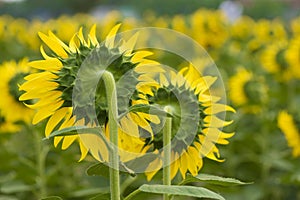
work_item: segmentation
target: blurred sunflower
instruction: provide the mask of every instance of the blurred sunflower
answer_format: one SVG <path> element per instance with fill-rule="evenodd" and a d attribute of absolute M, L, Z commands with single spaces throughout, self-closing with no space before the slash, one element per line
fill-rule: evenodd
<path fill-rule="evenodd" d="M 1 109 L 0 112 L 0 133 L 13 133 L 18 131 L 19 129 L 20 131 L 20 127 L 14 123 L 6 120 L 5 116 L 3 115 L 2 114 Z"/>
<path fill-rule="evenodd" d="M 200 9 L 193 13 L 190 17 L 190 28 L 189 32 L 193 39 L 194 39 L 202 45 L 204 49 L 216 48 L 220 48 L 228 38 L 228 32 L 226 29 L 226 20 L 224 17 L 223 13 L 220 11 L 213 11 Z"/>
<path fill-rule="evenodd" d="M 288 144 L 288 146 L 292 148 L 293 152 L 293 156 L 296 157 L 300 156 L 300 136 L 299 131 L 295 122 L 295 121 L 292 116 L 285 111 L 281 111 L 278 116 L 278 126 L 284 134 Z"/>
<path fill-rule="evenodd" d="M 203 166 L 203 156 L 216 161 L 222 162 L 219 151 L 215 144 L 228 144 L 227 139 L 233 136 L 233 133 L 228 134 L 221 131 L 221 128 L 232 123 L 232 121 L 223 121 L 215 115 L 227 111 L 235 112 L 234 109 L 226 105 L 218 103 L 220 98 L 212 95 L 210 92 L 210 87 L 217 79 L 211 76 L 201 76 L 199 72 L 192 65 L 184 68 L 177 74 L 173 71 L 166 70 L 166 72 L 158 73 L 154 76 L 155 83 L 151 86 L 143 84 L 138 88 L 139 94 L 139 100 L 164 107 L 169 106 L 172 111 L 172 139 L 171 162 L 171 178 L 173 179 L 179 171 L 184 179 L 188 170 L 194 177 Z M 140 136 L 146 138 L 146 147 L 157 156 L 148 166 L 146 170 L 147 180 L 151 180 L 154 175 L 163 167 L 163 134 L 160 129 L 153 137 L 145 134 Z M 152 129 L 157 131 L 157 128 Z"/>
<path fill-rule="evenodd" d="M 287 62 L 286 57 L 286 50 L 288 46 L 288 41 L 284 41 L 279 43 L 268 45 L 264 51 L 261 55 L 261 62 L 263 67 L 270 73 L 277 75 L 279 75 L 278 78 L 286 81 L 291 79 L 292 77 L 292 73 L 290 64 Z"/>
<path fill-rule="evenodd" d="M 274 21 L 266 20 L 262 19 L 255 23 L 254 24 L 254 28 L 252 28 L 253 34 L 253 35 L 252 39 L 248 42 L 248 48 L 252 53 L 258 52 L 263 49 L 266 45 L 274 43 L 274 41 L 283 41 L 287 40 L 287 34 L 282 22 L 278 20 L 272 20 Z"/>
<path fill-rule="evenodd" d="M 296 38 L 292 38 L 289 45 L 287 50 L 286 51 L 286 58 L 288 63 L 291 67 L 292 72 L 295 78 L 300 78 L 300 72 L 299 68 L 300 64 L 300 56 L 299 58 L 300 50 L 300 37 L 294 37 Z"/>
<path fill-rule="evenodd" d="M 237 69 L 237 73 L 231 77 L 230 76 L 229 83 L 229 95 L 230 99 L 234 105 L 242 107 L 244 111 L 251 113 L 256 113 L 260 111 L 261 109 L 261 104 L 265 102 L 267 97 L 267 88 L 263 83 L 263 79 L 262 81 L 260 77 L 254 77 L 252 73 L 241 67 Z"/>
<path fill-rule="evenodd" d="M 104 70 L 102 65 L 109 64 L 107 70 L 113 74 L 116 82 L 127 72 L 133 69 L 137 69 L 138 73 L 132 71 L 132 75 L 137 84 L 138 80 L 134 76 L 139 73 L 145 73 L 149 69 L 144 65 L 156 64 L 156 62 L 143 58 L 151 54 L 150 52 L 142 51 L 132 52 L 137 38 L 136 34 L 126 41 L 123 40 L 117 41 L 115 37 L 120 25 L 113 27 L 107 36 L 105 42 L 100 44 L 96 37 L 96 26 L 94 25 L 90 30 L 87 40 L 84 39 L 82 28 L 73 36 L 68 45 L 64 43 L 50 31 L 48 34 L 38 33 L 41 39 L 50 49 L 55 54 L 51 57 L 47 54 L 42 46 L 40 50 L 44 59 L 30 62 L 28 65 L 40 71 L 26 76 L 26 82 L 20 86 L 20 90 L 25 91 L 19 100 L 36 100 L 36 103 L 26 106 L 37 110 L 32 122 L 34 125 L 49 117 L 45 130 L 45 135 L 49 136 L 51 132 L 76 125 L 84 125 L 92 127 L 99 124 L 102 128 L 103 133 L 108 134 L 107 119 L 108 115 L 107 104 L 104 87 L 97 88 L 96 98 L 87 104 L 83 104 L 80 100 L 74 101 L 73 97 L 80 94 L 83 98 L 90 97 L 89 88 L 85 88 L 84 96 L 80 91 L 73 92 L 74 86 L 77 79 L 79 69 L 85 60 L 92 52 L 96 52 L 100 60 L 96 60 L 97 64 L 84 69 L 85 71 L 83 79 L 89 80 L 99 74 L 99 71 Z M 56 147 L 62 141 L 62 149 L 67 149 L 76 139 L 79 143 L 81 154 L 80 160 L 85 158 L 88 152 L 96 159 L 100 161 L 108 161 L 108 151 L 105 147 L 105 143 L 98 135 L 85 133 L 80 135 L 54 137 L 54 144 Z M 151 131 L 150 127 L 144 117 L 150 117 L 146 114 L 142 113 L 132 121 L 130 114 L 123 117 L 119 124 L 125 124 L 119 132 L 120 136 L 119 141 L 119 149 L 126 151 L 140 152 L 143 142 L 133 136 L 138 136 L 139 127 L 147 131 Z M 97 117 L 95 118 L 90 117 L 90 113 L 89 106 L 95 101 Z M 121 160 L 128 160 L 132 156 L 122 153 Z M 128 87 L 135 87 L 134 83 L 126 83 Z M 129 138 L 136 144 L 128 145 Z M 159 70 L 157 67 L 153 66 L 151 70 Z M 152 116 L 153 121 L 159 120 Z M 137 125 L 142 121 L 143 125 Z"/>
<path fill-rule="evenodd" d="M 22 103 L 18 100 L 22 93 L 18 90 L 18 86 L 24 82 L 24 77 L 29 74 L 28 60 L 24 59 L 17 63 L 15 61 L 5 62 L 0 66 L 0 74 L 1 80 L 0 84 L 1 96 L 0 104 L 1 118 L 1 129 L 4 131 L 11 132 L 18 131 L 21 127 L 13 123 L 23 121 L 21 122 L 30 123 L 33 115 L 33 110 L 29 109 Z"/>

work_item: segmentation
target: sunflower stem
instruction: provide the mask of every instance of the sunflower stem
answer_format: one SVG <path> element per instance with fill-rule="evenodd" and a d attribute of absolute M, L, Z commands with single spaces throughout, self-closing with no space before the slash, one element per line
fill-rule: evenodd
<path fill-rule="evenodd" d="M 119 169 L 118 144 L 118 127 L 117 118 L 118 114 L 117 103 L 117 99 L 115 81 L 113 76 L 110 72 L 106 71 L 103 72 L 102 78 L 105 84 L 108 105 L 109 115 L 108 113 L 109 119 L 109 126 L 110 142 L 113 144 L 111 149 L 109 153 L 110 167 L 110 184 L 111 200 L 120 200 L 120 190 Z"/>
<path fill-rule="evenodd" d="M 38 198 L 40 199 L 45 197 L 46 195 L 47 197 L 47 191 L 46 164 L 46 158 L 49 151 L 49 148 L 46 146 L 42 145 L 42 136 L 41 136 L 39 131 L 33 130 L 32 129 L 29 131 L 33 132 L 34 136 L 35 145 L 36 151 L 36 168 L 38 173 L 38 177 L 36 179 L 39 190 Z"/>
<path fill-rule="evenodd" d="M 172 119 L 171 117 L 167 117 L 166 120 L 165 125 L 163 129 L 163 144 L 164 148 L 163 155 L 163 185 L 171 186 L 171 170 L 170 166 L 171 162 L 171 142 L 172 124 Z M 163 197 L 164 200 L 169 200 L 169 196 L 168 194 L 164 194 Z M 166 106 L 165 109 L 168 113 L 172 109 L 168 106 Z"/>

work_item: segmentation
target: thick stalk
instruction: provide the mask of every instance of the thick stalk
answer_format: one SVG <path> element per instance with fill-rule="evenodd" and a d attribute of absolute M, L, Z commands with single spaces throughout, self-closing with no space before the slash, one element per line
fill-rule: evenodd
<path fill-rule="evenodd" d="M 170 176 L 171 172 L 171 167 L 170 169 L 171 163 L 171 140 L 172 122 L 172 118 L 168 117 L 166 119 L 165 125 L 163 129 L 163 144 L 164 148 L 163 155 L 163 185 L 171 186 L 171 178 Z M 164 200 L 169 200 L 169 196 L 168 194 L 164 194 L 163 197 Z M 168 112 L 171 110 L 169 109 L 171 108 L 167 107 L 164 109 Z"/>
<path fill-rule="evenodd" d="M 110 167 L 110 184 L 111 200 L 120 200 L 120 187 L 119 172 L 119 168 L 118 145 L 118 125 L 116 120 L 118 115 L 117 108 L 117 99 L 115 81 L 113 76 L 110 72 L 106 71 L 102 74 L 102 78 L 105 84 L 109 114 L 109 126 L 110 142 L 113 144 L 109 153 Z"/>
<path fill-rule="evenodd" d="M 38 198 L 40 199 L 45 197 L 47 194 L 47 189 L 46 172 L 45 174 L 46 168 L 46 159 L 49 149 L 47 146 L 42 145 L 42 138 L 37 130 L 29 130 L 34 133 L 34 138 L 36 150 L 36 168 L 38 173 L 38 177 L 36 179 L 39 190 Z"/>

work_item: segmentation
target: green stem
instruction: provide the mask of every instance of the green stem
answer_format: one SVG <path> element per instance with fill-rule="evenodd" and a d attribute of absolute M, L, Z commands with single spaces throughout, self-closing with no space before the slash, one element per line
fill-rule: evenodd
<path fill-rule="evenodd" d="M 171 144 L 172 118 L 168 117 L 167 116 L 163 132 L 163 144 L 164 148 L 163 155 L 163 185 L 165 185 L 170 186 L 171 184 L 171 176 L 170 178 L 171 170 L 170 166 L 171 160 Z M 169 196 L 168 194 L 164 194 L 163 197 L 164 200 L 169 200 Z M 170 108 L 167 106 L 166 105 L 165 110 L 168 112 L 170 112 Z"/>
<path fill-rule="evenodd" d="M 109 153 L 110 167 L 110 184 L 111 200 L 120 200 L 120 187 L 119 172 L 119 168 L 118 145 L 118 124 L 116 120 L 117 120 L 118 113 L 117 108 L 117 99 L 115 81 L 113 76 L 110 72 L 106 71 L 103 72 L 102 78 L 105 84 L 107 99 L 109 114 L 109 127 L 110 141 L 113 145 Z"/>
<path fill-rule="evenodd" d="M 46 196 L 47 196 L 47 187 L 46 172 L 45 174 L 46 168 L 46 159 L 49 149 L 49 147 L 42 145 L 42 138 L 39 133 L 39 132 L 35 130 L 31 130 L 31 132 L 33 132 L 35 140 L 34 139 L 36 150 L 36 168 L 38 173 L 38 177 L 36 179 L 39 190 L 39 195 L 38 193 L 39 199 L 40 199 Z"/>

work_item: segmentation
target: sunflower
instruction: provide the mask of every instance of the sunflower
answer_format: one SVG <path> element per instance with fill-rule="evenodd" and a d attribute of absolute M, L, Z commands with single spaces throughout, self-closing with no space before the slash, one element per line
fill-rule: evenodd
<path fill-rule="evenodd" d="M 249 82 L 252 78 L 253 77 L 252 73 L 251 73 L 243 68 L 239 68 L 237 73 L 235 74 L 237 75 L 232 76 L 229 81 L 229 85 L 230 91 L 229 96 L 231 100 L 234 104 L 239 106 L 242 105 L 246 104 L 248 100 L 247 96 L 244 90 L 244 88 L 247 82 Z"/>
<path fill-rule="evenodd" d="M 12 133 L 16 132 L 20 130 L 20 126 L 19 126 L 12 122 L 6 120 L 5 116 L 3 115 L 2 114 L 1 109 L 0 112 L 0 133 Z"/>
<path fill-rule="evenodd" d="M 300 78 L 300 69 L 299 71 L 300 59 L 299 55 L 300 53 L 300 37 L 296 37 L 292 39 L 289 45 L 287 50 L 286 51 L 286 58 L 288 63 L 291 67 L 292 72 L 295 78 Z"/>
<path fill-rule="evenodd" d="M 281 111 L 278 116 L 278 126 L 281 130 L 285 136 L 286 139 L 289 147 L 291 147 L 293 151 L 293 156 L 296 157 L 300 156 L 300 136 L 299 131 L 294 120 L 292 116 L 285 111 Z"/>
<path fill-rule="evenodd" d="M 287 62 L 286 57 L 286 50 L 288 46 L 287 40 L 279 43 L 275 44 L 268 45 L 264 51 L 261 56 L 261 62 L 263 67 L 270 73 L 280 75 L 280 78 L 281 76 L 283 80 L 290 80 L 292 76 L 291 65 Z"/>
<path fill-rule="evenodd" d="M 233 108 L 217 102 L 221 99 L 210 94 L 210 88 L 217 79 L 211 76 L 201 76 L 194 66 L 190 65 L 181 69 L 177 74 L 173 71 L 168 69 L 164 72 L 158 73 L 152 77 L 155 82 L 152 86 L 144 84 L 140 84 L 138 89 L 139 93 L 138 100 L 148 102 L 153 105 L 165 107 L 168 106 L 172 112 L 172 125 L 171 178 L 173 179 L 179 171 L 184 179 L 188 171 L 195 176 L 202 167 L 204 157 L 221 162 L 220 154 L 216 144 L 228 144 L 227 139 L 233 136 L 233 133 L 226 134 L 220 130 L 223 126 L 226 126 L 232 123 L 232 121 L 223 121 L 215 115 L 228 111 L 235 112 Z M 145 139 L 145 147 L 150 148 L 146 150 L 158 156 L 151 161 L 147 167 L 145 172 L 147 180 L 151 180 L 154 175 L 163 167 L 163 148 L 162 133 L 161 129 L 153 127 L 153 130 L 159 130 L 152 136 L 145 134 L 140 136 Z"/>
<path fill-rule="evenodd" d="M 254 113 L 256 113 L 260 111 L 260 105 L 266 101 L 267 99 L 266 92 L 267 94 L 267 88 L 263 83 L 263 81 L 261 77 L 254 77 L 252 73 L 241 67 L 238 69 L 236 74 L 232 76 L 229 80 L 229 95 L 231 102 L 237 106 L 242 107 L 245 112 Z"/>
<path fill-rule="evenodd" d="M 17 131 L 20 127 L 13 124 L 16 122 L 22 121 L 26 123 L 30 123 L 33 115 L 33 110 L 29 109 L 22 103 L 18 100 L 22 93 L 19 90 L 17 86 L 24 82 L 24 77 L 29 74 L 29 68 L 27 67 L 28 59 L 24 59 L 19 62 L 12 61 L 3 63 L 0 67 L 0 75 L 1 79 L 0 86 L 1 94 L 2 94 L 0 102 L 0 106 L 2 122 L 1 129 L 4 130 L 4 126 L 9 129 L 6 131 Z"/>
<path fill-rule="evenodd" d="M 27 106 L 37 111 L 33 118 L 32 124 L 36 124 L 48 118 L 45 130 L 45 135 L 49 136 L 53 131 L 78 125 L 83 125 L 92 127 L 100 125 L 104 134 L 108 134 L 107 120 L 108 114 L 104 87 L 98 87 L 95 99 L 91 99 L 87 104 L 83 104 L 80 98 L 90 97 L 93 88 L 84 88 L 84 91 L 77 91 L 73 92 L 75 83 L 95 78 L 95 82 L 100 70 L 104 70 L 106 66 L 102 66 L 103 63 L 109 65 L 107 69 L 113 74 L 117 82 L 128 70 L 137 69 L 131 75 L 135 81 L 134 85 L 126 82 L 126 86 L 133 88 L 138 81 L 136 75 L 146 73 L 149 69 L 144 66 L 157 63 L 144 58 L 152 53 L 145 51 L 132 52 L 138 34 L 136 34 L 126 41 L 123 40 L 117 41 L 115 37 L 120 25 L 113 26 L 104 43 L 99 43 L 96 36 L 96 26 L 94 25 L 90 30 L 87 40 L 84 37 L 82 28 L 73 36 L 68 45 L 64 43 L 50 31 L 47 35 L 39 32 L 39 36 L 52 52 L 52 56 L 47 55 L 42 45 L 40 49 L 44 59 L 30 62 L 29 66 L 40 71 L 26 76 L 26 82 L 20 86 L 20 90 L 25 91 L 19 100 L 35 100 L 35 104 L 27 104 Z M 105 147 L 105 142 L 96 134 L 86 134 L 67 136 L 59 136 L 54 138 L 54 145 L 62 144 L 62 149 L 67 149 L 76 139 L 79 143 L 81 153 L 80 161 L 85 158 L 88 152 L 96 159 L 100 161 L 108 161 L 108 151 Z M 132 121 L 131 115 L 135 115 L 130 113 L 121 119 L 122 131 L 119 127 L 120 142 L 119 147 L 119 151 L 140 152 L 142 141 L 137 141 L 138 130 L 141 128 L 151 132 L 150 127 L 144 117 L 149 118 L 149 115 L 141 113 Z M 96 64 L 82 70 L 86 70 L 82 77 L 78 77 L 79 68 L 89 62 L 95 52 L 100 60 L 96 60 Z M 97 117 L 91 116 L 90 105 L 95 101 Z M 133 156 L 129 154 L 120 158 L 122 160 L 128 160 Z M 123 141 L 129 141 L 129 137 L 136 145 L 129 145 Z M 120 106 L 121 111 L 124 111 L 125 104 Z M 155 65 L 152 70 L 159 70 Z M 138 126 L 139 121 L 145 122 Z M 157 121 L 154 115 L 152 121 Z"/>

